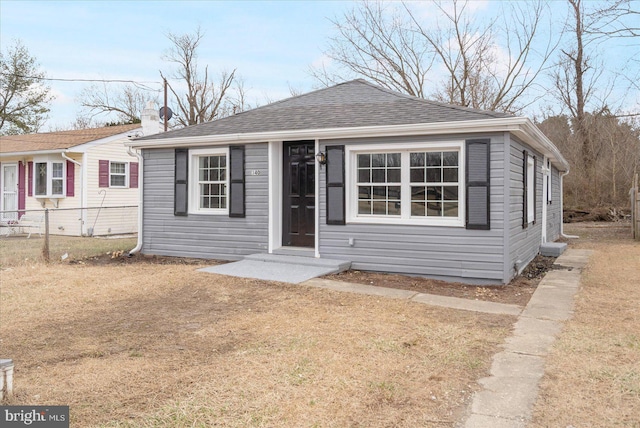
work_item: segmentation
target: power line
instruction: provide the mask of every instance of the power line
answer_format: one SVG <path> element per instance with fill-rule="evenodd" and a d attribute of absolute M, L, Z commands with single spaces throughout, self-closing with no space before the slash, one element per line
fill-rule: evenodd
<path fill-rule="evenodd" d="M 138 81 L 122 79 L 92 79 L 70 78 L 52 78 L 37 76 L 27 76 L 14 73 L 10 73 L 0 72 L 1 75 L 27 79 L 50 81 L 73 82 L 86 82 L 109 83 L 128 83 L 133 84 L 137 86 L 145 87 L 145 84 L 157 84 L 161 85 L 163 83 L 159 81 Z M 162 89 L 158 90 L 147 87 L 148 90 L 157 91 L 161 91 Z"/>

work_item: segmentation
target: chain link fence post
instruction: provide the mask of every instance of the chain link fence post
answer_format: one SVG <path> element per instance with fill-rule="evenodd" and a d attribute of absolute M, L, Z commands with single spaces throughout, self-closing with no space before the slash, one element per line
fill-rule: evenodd
<path fill-rule="evenodd" d="M 42 251 L 42 256 L 47 264 L 50 260 L 49 239 L 49 209 L 45 209 L 44 213 L 45 227 L 45 233 L 43 246 Z"/>

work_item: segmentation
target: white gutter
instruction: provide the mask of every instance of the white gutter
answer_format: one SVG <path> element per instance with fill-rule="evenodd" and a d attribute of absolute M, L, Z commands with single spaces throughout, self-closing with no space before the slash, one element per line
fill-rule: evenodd
<path fill-rule="evenodd" d="M 564 228 L 563 205 L 563 177 L 567 175 L 568 175 L 569 171 L 568 169 L 567 171 L 561 174 L 560 175 L 560 206 L 561 222 L 561 226 L 560 235 L 565 238 L 571 239 L 575 239 L 579 238 L 579 236 L 573 235 L 566 235 L 564 232 Z"/>
<path fill-rule="evenodd" d="M 136 247 L 129 251 L 128 255 L 131 256 L 137 253 L 141 250 L 142 246 L 142 242 L 143 206 L 143 158 L 141 152 L 132 152 L 132 147 L 128 147 L 127 151 L 130 156 L 137 158 L 139 163 L 138 174 L 139 203 L 138 210 L 138 225 L 137 242 Z"/>
<path fill-rule="evenodd" d="M 6 157 L 21 156 L 41 155 L 58 154 L 69 152 L 69 149 L 57 149 L 55 150 L 46 150 L 32 151 L 14 152 L 10 152 L 0 153 L 0 158 Z"/>
<path fill-rule="evenodd" d="M 63 158 L 71 162 L 79 167 L 80 173 L 79 171 L 80 177 L 80 210 L 81 216 L 79 220 L 81 221 L 80 228 L 80 236 L 83 236 L 83 226 L 85 223 L 86 217 L 86 213 L 84 209 L 85 208 L 84 203 L 84 188 L 83 184 L 84 176 L 83 172 L 82 163 L 75 160 L 67 156 L 67 151 L 62 151 L 61 154 Z"/>
<path fill-rule="evenodd" d="M 210 145 L 223 145 L 233 143 L 253 143 L 269 141 L 280 141 L 306 139 L 318 139 L 382 137 L 449 134 L 453 131 L 457 133 L 468 133 L 510 132 L 535 149 L 548 156 L 556 167 L 561 171 L 568 171 L 569 165 L 559 151 L 543 133 L 526 117 L 501 118 L 450 122 L 356 127 L 350 128 L 329 128 L 294 130 L 195 136 L 141 140 L 132 140 L 124 144 L 134 148 L 192 147 Z"/>

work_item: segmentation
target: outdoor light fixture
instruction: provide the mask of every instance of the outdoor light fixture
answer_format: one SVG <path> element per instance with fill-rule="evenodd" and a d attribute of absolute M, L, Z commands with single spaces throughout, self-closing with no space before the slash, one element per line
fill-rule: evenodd
<path fill-rule="evenodd" d="M 327 161 L 326 157 L 326 153 L 322 152 L 318 152 L 315 156 L 317 161 L 320 165 L 326 165 Z"/>

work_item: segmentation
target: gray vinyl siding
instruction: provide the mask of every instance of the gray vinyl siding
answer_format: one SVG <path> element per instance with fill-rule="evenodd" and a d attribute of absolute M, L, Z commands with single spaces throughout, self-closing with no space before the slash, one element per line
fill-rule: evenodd
<path fill-rule="evenodd" d="M 383 148 L 389 148 L 390 144 L 405 142 L 427 142 L 459 141 L 471 138 L 491 138 L 490 157 L 490 212 L 491 230 L 468 230 L 463 227 L 408 225 L 366 224 L 326 225 L 326 178 L 324 167 L 320 173 L 319 218 L 319 250 L 321 257 L 351 260 L 353 269 L 418 275 L 440 279 L 473 283 L 503 283 L 504 259 L 504 154 L 504 134 L 476 134 L 463 136 L 457 135 L 442 137 L 435 136 L 387 139 L 339 140 L 321 141 L 321 150 L 327 145 L 351 145 L 379 143 Z M 347 177 L 346 186 L 354 186 Z M 354 246 L 348 245 L 351 237 L 354 241 Z"/>
<path fill-rule="evenodd" d="M 509 262 L 507 266 L 510 270 L 512 277 L 516 275 L 516 262 L 521 270 L 538 254 L 541 241 L 542 223 L 542 189 L 543 179 L 541 171 L 542 155 L 534 151 L 529 147 L 524 145 L 512 136 L 510 148 L 510 172 L 509 235 L 509 245 L 510 253 L 508 258 Z M 525 149 L 536 158 L 536 169 L 535 173 L 536 191 L 535 197 L 536 201 L 535 224 L 529 224 L 527 228 L 523 228 L 523 164 L 524 160 L 523 153 Z"/>
<path fill-rule="evenodd" d="M 246 145 L 245 177 L 246 181 L 246 218 L 231 218 L 227 215 L 199 215 L 190 213 L 186 216 L 174 216 L 174 149 L 143 149 L 144 162 L 143 181 L 144 188 L 143 219 L 143 240 L 142 253 L 146 254 L 228 260 L 239 260 L 245 255 L 266 251 L 268 240 L 268 170 L 267 143 Z M 251 170 L 260 170 L 260 175 L 252 175 Z"/>
<path fill-rule="evenodd" d="M 560 203 L 561 196 L 560 195 L 560 174 L 557 168 L 551 166 L 551 201 L 547 206 L 547 241 L 550 242 L 557 240 L 560 236 L 561 231 L 562 215 Z"/>

